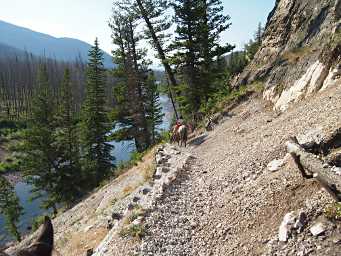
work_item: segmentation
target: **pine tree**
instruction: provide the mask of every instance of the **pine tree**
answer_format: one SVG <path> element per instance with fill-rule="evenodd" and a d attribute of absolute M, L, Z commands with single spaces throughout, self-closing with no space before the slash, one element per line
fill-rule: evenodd
<path fill-rule="evenodd" d="M 60 193 L 60 201 L 70 203 L 80 196 L 81 190 L 81 186 L 79 177 L 81 176 L 79 153 L 79 140 L 77 134 L 77 127 L 75 117 L 76 115 L 74 98 L 72 94 L 72 87 L 70 77 L 70 70 L 67 68 L 64 73 L 64 77 L 59 92 L 59 99 L 60 97 L 59 107 L 55 117 L 55 134 L 57 151 L 60 157 L 59 164 L 59 170 L 57 174 L 58 178 L 57 186 Z"/>
<path fill-rule="evenodd" d="M 166 41 L 169 40 L 169 36 L 167 32 L 172 24 L 167 13 L 170 1 L 166 0 L 135 0 L 140 14 L 144 20 L 147 28 L 145 31 L 147 39 L 149 39 L 157 53 L 157 57 L 161 60 L 161 62 L 164 67 L 170 83 L 168 87 L 170 97 L 173 104 L 174 111 L 177 118 L 179 117 L 179 114 L 174 103 L 174 98 L 173 91 L 178 85 L 174 72 L 171 67 L 170 62 L 168 55 L 168 46 L 166 45 Z"/>
<path fill-rule="evenodd" d="M 113 166 L 113 158 L 111 155 L 112 146 L 107 141 L 107 136 L 110 132 L 112 128 L 108 118 L 108 113 L 106 108 L 105 81 L 105 71 L 103 65 L 103 54 L 99 47 L 97 38 L 94 45 L 89 52 L 89 61 L 87 69 L 87 74 L 86 97 L 82 108 L 81 121 L 81 140 L 84 177 L 89 186 L 89 187 L 96 186 L 106 177 L 110 174 Z"/>
<path fill-rule="evenodd" d="M 245 50 L 248 62 L 252 60 L 258 51 L 261 46 L 263 34 L 264 32 L 264 28 L 263 28 L 261 23 L 259 23 L 256 31 L 254 35 L 254 39 L 249 41 L 249 43 L 245 45 Z"/>
<path fill-rule="evenodd" d="M 258 23 L 257 31 L 255 33 L 255 40 L 257 43 L 259 47 L 261 44 L 264 31 L 264 27 L 263 27 L 261 22 Z"/>
<path fill-rule="evenodd" d="M 175 21 L 177 25 L 176 30 L 176 36 L 175 40 L 171 46 L 171 50 L 175 50 L 175 53 L 172 57 L 172 63 L 175 64 L 184 84 L 180 86 L 182 92 L 181 97 L 185 97 L 188 101 L 184 102 L 179 96 L 178 99 L 182 105 L 182 110 L 186 112 L 195 112 L 200 108 L 201 98 L 203 95 L 202 87 L 199 81 L 199 66 L 200 42 L 199 44 L 200 28 L 199 17 L 201 9 L 199 8 L 198 1 L 194 0 L 175 0 L 172 5 L 175 12 Z"/>
<path fill-rule="evenodd" d="M 182 83 L 178 88 L 178 101 L 187 116 L 193 115 L 208 103 L 208 100 L 220 91 L 225 86 L 223 84 L 225 72 L 224 68 L 220 66 L 221 62 L 222 56 L 232 50 L 234 47 L 228 44 L 224 45 L 220 45 L 220 39 L 221 33 L 228 29 L 230 25 L 229 21 L 230 17 L 222 14 L 223 8 L 221 0 L 174 0 L 172 4 L 175 15 L 174 19 L 177 26 L 176 31 L 176 37 L 172 47 L 175 52 L 172 59 L 177 68 L 181 77 Z"/>
<path fill-rule="evenodd" d="M 148 77 L 147 84 L 146 102 L 147 116 L 149 130 L 151 134 L 151 138 L 152 144 L 155 144 L 156 142 L 157 137 L 158 133 L 158 127 L 162 124 L 164 115 L 162 112 L 162 106 L 161 106 L 157 83 L 156 83 L 154 74 L 155 73 L 151 72 Z"/>
<path fill-rule="evenodd" d="M 34 92 L 32 103 L 31 118 L 28 123 L 28 128 L 25 132 L 23 146 L 22 144 L 23 156 L 23 173 L 28 182 L 32 184 L 34 188 L 33 191 L 36 198 L 40 197 L 44 197 L 43 205 L 46 209 L 53 208 L 55 214 L 57 211 L 56 204 L 59 203 L 59 192 L 56 188 L 57 179 L 57 174 L 59 170 L 59 157 L 56 148 L 54 132 L 54 119 L 55 107 L 52 89 L 50 86 L 47 70 L 45 65 L 43 65 L 39 68 L 37 85 Z M 47 197 L 43 191 L 47 192 Z"/>
<path fill-rule="evenodd" d="M 201 65 L 201 81 L 203 88 L 203 93 L 205 96 L 204 103 L 206 103 L 211 96 L 219 90 L 216 85 L 223 71 L 219 65 L 219 60 L 222 56 L 231 51 L 234 47 L 229 44 L 221 45 L 220 40 L 221 34 L 229 28 L 231 24 L 229 22 L 230 16 L 223 14 L 223 6 L 221 0 L 198 0 L 196 5 L 199 5 L 200 11 L 199 17 L 200 23 L 199 25 L 200 29 L 199 35 L 200 51 L 200 57 L 203 61 Z"/>
<path fill-rule="evenodd" d="M 141 152 L 147 149 L 151 144 L 151 138 L 148 123 L 145 103 L 146 86 L 146 82 L 148 75 L 148 69 L 147 67 L 149 63 L 146 59 L 146 50 L 139 48 L 138 45 L 142 38 L 141 34 L 137 32 L 137 27 L 139 22 L 139 18 L 134 11 L 128 9 L 124 6 L 118 5 L 113 10 L 113 18 L 110 25 L 112 32 L 113 42 L 117 49 L 113 51 L 114 61 L 118 67 L 114 70 L 113 74 L 117 81 L 114 91 L 114 105 L 113 118 L 119 127 L 115 134 L 116 140 L 127 140 L 134 139 L 137 151 Z"/>
<path fill-rule="evenodd" d="M 17 241 L 21 241 L 21 237 L 19 232 L 18 229 L 18 224 L 20 217 L 23 213 L 23 209 L 20 205 L 20 204 L 19 200 L 14 191 L 13 187 L 4 177 L 0 176 L 0 214 L 4 216 L 5 218 L 6 224 L 6 228 L 9 233 L 12 234 Z"/>

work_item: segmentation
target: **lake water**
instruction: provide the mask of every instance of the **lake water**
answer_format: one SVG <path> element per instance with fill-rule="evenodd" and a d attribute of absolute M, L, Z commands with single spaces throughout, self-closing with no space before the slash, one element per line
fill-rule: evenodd
<path fill-rule="evenodd" d="M 36 217 L 47 213 L 47 211 L 40 208 L 41 200 L 43 199 L 30 200 L 32 187 L 28 184 L 23 182 L 18 182 L 15 186 L 15 190 L 20 200 L 20 202 L 24 209 L 24 213 L 21 217 L 19 225 L 19 229 L 22 233 L 27 232 L 27 228 L 32 225 L 32 220 Z M 128 161 L 130 159 L 132 151 L 135 151 L 135 147 L 133 141 L 125 141 L 121 142 L 112 142 L 111 144 L 115 146 L 112 152 L 116 159 L 116 163 Z M 167 96 L 161 96 L 160 100 L 162 107 L 164 115 L 165 114 L 162 125 L 160 125 L 159 129 L 168 130 L 170 126 L 173 116 L 173 112 L 171 102 Z M 11 241 L 12 237 L 6 233 L 5 227 L 5 223 L 4 219 L 0 214 L 0 246 L 9 241 Z"/>

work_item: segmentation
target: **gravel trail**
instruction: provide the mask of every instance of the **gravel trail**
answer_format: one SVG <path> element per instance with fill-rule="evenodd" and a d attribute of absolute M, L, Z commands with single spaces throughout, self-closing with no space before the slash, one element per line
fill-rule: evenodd
<path fill-rule="evenodd" d="M 173 185 L 166 190 L 163 197 L 158 201 L 155 210 L 146 217 L 146 235 L 142 242 L 141 255 L 203 255 L 259 255 L 267 253 L 269 243 L 277 233 L 284 215 L 288 212 L 306 207 L 307 199 L 317 200 L 322 206 L 331 201 L 320 189 L 314 181 L 304 181 L 291 161 L 277 172 L 269 172 L 266 165 L 273 160 L 285 157 L 285 143 L 290 136 L 307 133 L 310 129 L 321 129 L 328 132 L 341 126 L 341 86 L 324 92 L 306 101 L 300 102 L 281 115 L 277 115 L 264 105 L 263 101 L 257 98 L 252 99 L 233 110 L 233 117 L 227 119 L 213 131 L 182 151 L 191 154 L 195 157 Z M 322 255 L 317 248 L 313 248 L 309 255 Z M 275 255 L 287 255 L 278 251 Z"/>

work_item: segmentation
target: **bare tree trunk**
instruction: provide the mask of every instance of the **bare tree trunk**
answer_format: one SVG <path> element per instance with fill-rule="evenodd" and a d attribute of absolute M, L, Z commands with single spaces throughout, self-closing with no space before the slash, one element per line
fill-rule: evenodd
<path fill-rule="evenodd" d="M 340 193 L 341 185 L 341 177 L 336 174 L 328 167 L 324 167 L 322 161 L 320 160 L 314 155 L 305 151 L 298 143 L 297 138 L 293 138 L 286 143 L 288 153 L 290 153 L 299 169 L 303 177 L 308 179 L 315 178 L 319 183 L 333 198 L 336 202 L 341 202 L 341 191 Z"/>
<path fill-rule="evenodd" d="M 173 88 L 177 86 L 177 82 L 175 78 L 175 76 L 166 58 L 165 52 L 164 51 L 157 36 L 153 26 L 150 20 L 147 12 L 143 5 L 141 0 L 136 0 L 137 3 L 139 7 L 141 13 L 146 23 L 152 37 L 154 44 L 155 47 L 158 53 L 160 59 L 164 67 L 171 85 Z M 174 111 L 177 119 L 179 118 L 179 116 L 175 106 L 175 104 L 173 104 Z M 170 93 L 171 101 L 174 102 L 173 95 L 171 91 L 171 88 L 169 88 Z"/>

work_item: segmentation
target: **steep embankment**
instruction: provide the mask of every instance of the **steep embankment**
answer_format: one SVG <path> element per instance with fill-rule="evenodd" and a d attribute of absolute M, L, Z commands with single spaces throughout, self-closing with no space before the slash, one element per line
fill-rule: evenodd
<path fill-rule="evenodd" d="M 298 136 L 301 141 L 306 140 L 304 135 L 315 134 L 320 139 L 341 127 L 341 86 L 330 88 L 307 101 L 302 101 L 281 115 L 275 115 L 266 102 L 259 98 L 253 98 L 237 107 L 213 131 L 195 138 L 188 148 L 177 149 L 169 145 L 158 151 L 156 159 L 158 168 L 152 179 L 146 182 L 144 173 L 153 173 L 153 154 L 149 154 L 141 164 L 93 194 L 87 199 L 54 220 L 56 235 L 56 250 L 62 255 L 94 255 L 99 256 L 110 255 L 161 255 L 168 256 L 187 255 L 270 255 L 339 255 L 341 238 L 339 222 L 332 223 L 324 218 L 323 208 L 333 200 L 319 187 L 315 180 L 304 180 L 290 157 L 286 156 L 285 142 L 292 136 Z M 289 212 L 300 210 L 306 216 L 300 233 L 292 229 L 287 243 L 278 241 L 278 229 L 285 215 Z M 318 221 L 324 223 L 324 233 L 314 237 L 309 230 Z M 284 158 L 283 166 L 273 173 L 267 166 L 272 160 Z M 29 244 L 30 238 L 23 243 Z"/>
<path fill-rule="evenodd" d="M 264 81 L 266 89 L 263 96 L 267 100 L 271 101 L 274 105 L 274 109 L 280 111 L 286 110 L 290 104 L 309 96 L 316 92 L 338 84 L 341 80 L 341 20 L 341 0 L 327 0 L 323 1 L 317 0 L 277 0 L 274 10 L 270 13 L 263 39 L 262 45 L 255 58 L 239 77 L 235 79 L 234 86 L 238 86 L 242 84 L 249 84 L 258 80 Z"/>

